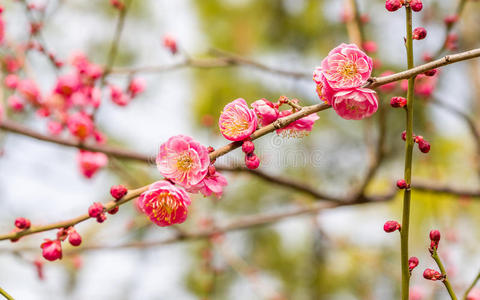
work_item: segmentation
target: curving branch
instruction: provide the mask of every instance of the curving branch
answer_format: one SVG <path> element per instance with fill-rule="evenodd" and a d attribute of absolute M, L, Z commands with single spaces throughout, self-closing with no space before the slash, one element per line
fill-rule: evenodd
<path fill-rule="evenodd" d="M 90 219 L 90 217 L 87 213 L 74 218 L 69 220 L 43 225 L 33 226 L 28 229 L 16 232 L 12 232 L 8 234 L 0 235 L 0 240 L 16 240 L 24 236 L 55 229 L 66 228 L 73 226 L 86 220 Z M 129 201 L 137 197 L 148 189 L 148 185 L 140 188 L 132 190 L 129 190 L 127 194 L 119 201 L 111 201 L 105 204 L 105 211 L 108 211 Z"/>
<path fill-rule="evenodd" d="M 94 152 L 100 152 L 113 157 L 137 161 L 144 163 L 154 163 L 154 157 L 115 147 L 103 145 L 85 144 L 75 140 L 49 135 L 42 134 L 35 131 L 14 121 L 6 120 L 0 122 L 0 129 L 13 133 L 25 136 L 47 142 Z"/>

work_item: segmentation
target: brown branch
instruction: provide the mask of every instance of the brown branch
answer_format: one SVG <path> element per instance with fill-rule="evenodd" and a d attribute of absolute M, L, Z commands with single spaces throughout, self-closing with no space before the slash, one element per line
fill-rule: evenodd
<path fill-rule="evenodd" d="M 107 155 L 123 159 L 133 160 L 148 164 L 154 162 L 154 158 L 151 156 L 145 155 L 115 147 L 103 145 L 85 144 L 74 140 L 53 136 L 41 134 L 18 123 L 9 120 L 5 120 L 0 123 L 0 129 L 39 140 L 75 148 L 96 152 L 101 152 Z"/>
<path fill-rule="evenodd" d="M 29 228 L 29 229 L 2 235 L 0 235 L 0 240 L 8 240 L 6 239 L 14 240 L 18 239 L 24 236 L 29 235 L 36 233 L 41 232 L 62 228 L 67 228 L 73 226 L 86 220 L 91 218 L 87 213 L 74 218 L 69 220 L 53 223 L 45 225 L 36 225 Z M 105 211 L 108 211 L 129 201 L 137 197 L 142 193 L 148 189 L 148 185 L 134 190 L 129 190 L 127 194 L 120 200 L 116 202 L 115 201 L 111 201 L 105 204 Z"/>
<path fill-rule="evenodd" d="M 267 72 L 273 73 L 297 79 L 312 80 L 312 74 L 310 73 L 288 71 L 274 68 L 246 58 L 231 54 L 228 55 L 224 54 L 224 56 L 216 58 L 204 58 L 206 59 L 187 58 L 181 62 L 168 65 L 138 67 L 130 68 L 119 68 L 111 70 L 111 74 L 129 74 L 129 75 L 137 73 L 153 73 L 171 71 L 188 67 L 193 68 L 203 69 L 220 68 L 238 66 L 247 66 Z"/>
<path fill-rule="evenodd" d="M 109 75 L 112 70 L 113 65 L 118 51 L 118 47 L 123 29 L 127 13 L 130 6 L 132 0 L 126 0 L 125 6 L 121 9 L 119 9 L 119 15 L 118 17 L 114 35 L 107 58 L 107 62 L 102 75 L 101 80 L 102 85 L 105 84 L 105 78 Z"/>
<path fill-rule="evenodd" d="M 459 53 L 445 56 L 444 57 L 404 71 L 390 75 L 385 76 L 377 78 L 378 77 L 371 77 L 366 85 L 363 86 L 366 88 L 373 88 L 389 83 L 401 80 L 410 78 L 430 70 L 451 64 L 465 60 L 471 59 L 475 58 L 480 57 L 480 48 L 475 49 Z"/>
<path fill-rule="evenodd" d="M 458 4 L 456 10 L 456 17 L 458 18 L 456 22 L 452 23 L 446 25 L 445 39 L 444 41 L 440 47 L 435 53 L 435 57 L 439 57 L 443 52 L 446 49 L 448 37 L 459 20 L 463 11 L 464 11 L 465 5 L 467 1 L 465 0 L 458 0 Z"/>

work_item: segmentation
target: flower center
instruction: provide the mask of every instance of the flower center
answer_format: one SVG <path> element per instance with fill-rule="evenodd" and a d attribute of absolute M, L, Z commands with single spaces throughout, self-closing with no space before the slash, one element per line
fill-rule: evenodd
<path fill-rule="evenodd" d="M 179 207 L 179 203 L 174 195 L 169 192 L 165 191 L 157 195 L 156 200 L 158 201 L 152 201 L 146 204 L 152 208 L 152 213 L 155 218 L 160 221 L 164 221 L 169 223 L 173 222 L 177 211 Z"/>
<path fill-rule="evenodd" d="M 224 132 L 226 135 L 233 136 L 239 134 L 244 131 L 248 129 L 250 126 L 249 122 L 242 116 L 237 115 L 233 115 L 232 117 L 222 123 L 222 125 L 224 128 Z"/>
<path fill-rule="evenodd" d="M 341 71 L 340 71 L 343 76 L 344 77 L 350 79 L 354 77 L 358 73 L 357 66 L 354 62 L 350 61 L 348 61 L 341 67 Z"/>
<path fill-rule="evenodd" d="M 192 159 L 187 151 L 185 151 L 181 156 L 177 158 L 177 168 L 182 171 L 185 172 L 190 170 L 194 163 Z"/>
<path fill-rule="evenodd" d="M 346 107 L 347 110 L 354 112 L 357 110 L 357 106 L 355 104 L 349 103 L 351 104 L 347 104 Z"/>

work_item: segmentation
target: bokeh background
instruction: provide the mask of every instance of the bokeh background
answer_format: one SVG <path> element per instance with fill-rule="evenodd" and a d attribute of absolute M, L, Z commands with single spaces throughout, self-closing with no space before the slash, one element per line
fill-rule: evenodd
<path fill-rule="evenodd" d="M 399 299 L 400 274 L 399 235 L 386 235 L 381 227 L 387 219 L 401 219 L 401 198 L 399 194 L 390 201 L 321 210 L 318 214 L 293 217 L 272 224 L 226 234 L 221 244 L 204 239 L 148 248 L 113 248 L 71 252 L 66 247 L 64 260 L 45 264 L 45 280 L 39 280 L 33 261 L 41 255 L 40 244 L 44 238 L 54 238 L 54 231 L 27 237 L 14 244 L 4 240 L 0 245 L 0 286 L 19 299 Z M 210 48 L 228 51 L 279 69 L 310 73 L 330 49 L 349 39 L 342 17 L 345 11 L 345 1 L 295 0 L 134 0 L 128 13 L 115 67 L 171 65 L 182 60 L 182 54 L 173 55 L 162 46 L 162 37 L 169 33 L 175 37 L 181 50 L 196 58 L 211 57 Z M 250 103 L 262 97 L 274 101 L 281 95 L 300 99 L 303 106 L 319 102 L 313 81 L 293 78 L 248 67 L 238 67 L 206 69 L 184 68 L 166 72 L 139 73 L 147 82 L 147 91 L 124 108 L 113 105 L 105 92 L 104 102 L 97 116 L 97 124 L 109 137 L 109 143 L 154 156 L 160 144 L 173 135 L 186 133 L 204 144 L 219 147 L 227 142 L 219 133 L 215 122 L 225 104 L 241 96 Z M 109 186 L 122 182 L 131 188 L 145 185 L 161 178 L 154 166 L 111 159 L 108 167 L 90 180 L 83 178 L 76 165 L 76 150 L 1 131 L 0 136 L 0 231 L 10 232 L 17 216 L 29 217 L 35 225 L 70 218 L 83 213 L 92 202 L 108 200 Z M 306 183 L 325 193 L 342 197 L 360 183 L 368 167 L 368 148 L 378 136 L 378 119 L 381 114 L 386 118 L 386 157 L 366 192 L 376 195 L 388 192 L 394 179 L 402 177 L 404 148 L 400 135 L 404 126 L 404 113 L 387 105 L 391 96 L 403 94 L 398 88 L 393 94 L 381 94 L 382 109 L 373 118 L 357 122 L 343 120 L 330 110 L 319 113 L 320 118 L 309 136 L 299 140 L 269 135 L 256 142 L 262 171 Z M 417 98 L 414 132 L 427 136 L 433 148 L 428 155 L 414 151 L 414 179 L 473 190 L 479 190 L 478 153 L 467 123 L 449 110 L 435 105 L 434 101 L 443 101 L 477 119 L 480 108 L 479 61 L 467 61 L 443 68 L 432 98 Z M 435 267 L 427 251 L 429 229 L 437 228 L 443 233 L 440 252 L 456 290 L 462 292 L 480 269 L 479 203 L 476 198 L 425 192 L 413 192 L 410 253 L 420 258 L 420 265 L 412 277 L 411 286 L 422 299 L 448 299 L 442 283 L 425 281 L 421 274 L 426 267 Z M 48 0 L 35 2 L 46 5 L 47 17 L 41 34 L 59 57 L 68 58 L 73 52 L 82 51 L 97 64 L 105 64 L 118 13 L 107 0 Z M 222 199 L 196 197 L 188 220 L 177 228 L 187 231 L 212 220 L 221 223 L 252 214 L 288 211 L 320 200 L 247 174 L 226 173 L 229 184 Z M 103 224 L 85 222 L 75 227 L 83 237 L 83 246 L 114 246 L 133 241 L 154 241 L 173 236 L 178 229 L 160 228 L 151 224 L 128 203 Z M 404 12 L 390 13 L 384 9 L 384 1 L 358 1 L 361 13 L 370 16 L 365 28 L 366 39 L 378 42 L 378 51 L 373 56 L 382 62 L 374 71 L 376 76 L 388 69 L 397 71 L 405 69 Z M 415 53 L 419 64 L 424 52 L 434 53 L 446 38 L 442 19 L 455 11 L 456 1 L 430 1 L 424 1 L 424 11 L 414 14 L 414 25 L 428 29 L 428 39 L 415 42 Z M 456 31 L 459 35 L 459 51 L 478 47 L 480 32 L 480 2 L 469 1 Z M 14 40 L 28 39 L 28 22 L 22 7 L 17 1 L 3 1 L 7 34 Z M 33 52 L 28 55 L 29 66 L 45 92 L 55 84 L 55 73 L 43 55 Z M 46 134 L 45 121 L 29 112 L 8 117 Z M 221 165 L 239 165 L 244 158 L 238 149 L 220 160 Z M 121 86 L 128 82 L 128 74 L 114 74 L 107 78 Z"/>

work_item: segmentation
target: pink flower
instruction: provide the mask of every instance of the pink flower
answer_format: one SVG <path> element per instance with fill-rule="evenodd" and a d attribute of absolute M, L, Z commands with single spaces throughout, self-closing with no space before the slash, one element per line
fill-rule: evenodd
<path fill-rule="evenodd" d="M 182 223 L 186 220 L 188 212 L 188 206 L 192 203 L 187 193 L 183 190 L 164 180 L 165 181 L 159 181 L 151 184 L 148 190 L 139 196 L 138 201 L 139 208 L 148 216 L 150 220 L 159 226 L 169 226 L 173 224 L 178 224 Z"/>
<path fill-rule="evenodd" d="M 262 126 L 265 126 L 273 122 L 278 119 L 279 113 L 278 108 L 271 102 L 263 98 L 261 99 L 256 101 L 251 104 L 251 106 L 254 110 L 255 113 L 257 117 L 261 122 Z"/>
<path fill-rule="evenodd" d="M 33 80 L 27 79 L 23 80 L 21 80 L 18 84 L 17 89 L 20 94 L 27 100 L 34 104 L 39 104 L 41 96 L 40 95 L 40 91 L 36 84 Z"/>
<path fill-rule="evenodd" d="M 107 165 L 108 161 L 108 157 L 104 153 L 96 152 L 92 152 L 80 150 L 78 154 L 77 159 L 80 169 L 83 175 L 87 178 L 92 178 L 99 169 Z"/>
<path fill-rule="evenodd" d="M 75 113 L 69 116 L 67 120 L 67 126 L 71 134 L 81 140 L 85 140 L 85 139 L 92 134 L 94 127 L 93 121 L 87 114 L 79 112 L 80 113 Z"/>
<path fill-rule="evenodd" d="M 130 82 L 128 87 L 128 91 L 129 91 L 132 98 L 136 97 L 137 95 L 141 93 L 145 90 L 146 84 L 145 80 L 141 78 L 133 78 Z"/>
<path fill-rule="evenodd" d="M 62 76 L 58 77 L 55 89 L 55 92 L 62 95 L 67 97 L 71 95 L 78 89 L 80 84 L 78 76 L 75 74 L 69 74 Z"/>
<path fill-rule="evenodd" d="M 472 289 L 469 293 L 467 297 L 467 300 L 480 300 L 480 289 L 476 288 Z"/>
<path fill-rule="evenodd" d="M 241 98 L 238 98 L 225 106 L 219 119 L 219 127 L 222 134 L 226 139 L 233 141 L 239 141 L 243 140 L 247 138 L 256 130 L 257 126 L 257 118 L 253 110 L 249 109 L 249 108 L 245 100 Z"/>
<path fill-rule="evenodd" d="M 14 89 L 17 87 L 19 80 L 18 76 L 14 74 L 10 74 L 6 76 L 4 80 L 5 86 L 9 88 L 10 89 Z"/>
<path fill-rule="evenodd" d="M 425 294 L 424 290 L 418 287 L 411 287 L 409 293 L 409 299 L 412 300 L 420 300 L 424 299 L 425 295 Z"/>
<path fill-rule="evenodd" d="M 178 50 L 176 39 L 171 35 L 165 35 L 163 39 L 163 44 L 172 54 L 176 54 Z"/>
<path fill-rule="evenodd" d="M 343 43 L 332 50 L 331 50 L 327 57 L 323 59 L 321 66 L 322 72 L 330 86 L 335 90 L 339 90 L 355 88 L 359 87 L 365 83 L 369 78 L 371 74 L 373 66 L 373 60 L 362 51 L 354 44 L 343 44 Z"/>
<path fill-rule="evenodd" d="M 205 178 L 200 182 L 196 185 L 186 190 L 191 193 L 197 193 L 199 192 L 205 196 L 209 196 L 213 193 L 216 197 L 221 198 L 223 191 L 223 187 L 227 186 L 228 182 L 224 176 L 218 172 L 215 171 L 213 175 L 207 174 Z"/>
<path fill-rule="evenodd" d="M 210 162 L 207 148 L 194 140 L 190 137 L 182 135 L 178 135 L 172 137 L 166 142 L 160 146 L 159 152 L 156 159 L 157 168 L 163 176 L 184 187 L 189 188 L 197 184 L 202 181 L 207 173 Z"/>
<path fill-rule="evenodd" d="M 54 121 L 49 121 L 47 124 L 47 128 L 50 134 L 55 136 L 59 135 L 62 131 L 63 130 L 63 126 L 61 123 Z"/>
<path fill-rule="evenodd" d="M 363 88 L 358 88 L 354 90 L 349 90 L 337 92 L 334 96 L 333 101 L 333 107 L 337 114 L 343 118 L 349 120 L 359 120 L 370 116 L 377 111 L 378 107 L 378 102 L 376 92 L 372 90 Z"/>
<path fill-rule="evenodd" d="M 321 101 L 327 104 L 331 105 L 331 101 L 334 94 L 335 93 L 326 80 L 325 76 L 324 76 L 320 67 L 317 67 L 313 74 L 313 80 L 315 81 L 316 85 L 316 91 Z"/>
<path fill-rule="evenodd" d="M 293 122 L 283 128 L 276 130 L 276 133 L 280 135 L 299 138 L 308 135 L 313 128 L 314 122 L 320 118 L 316 113 L 314 113 Z M 285 110 L 280 112 L 280 117 L 284 117 L 292 114 L 292 110 Z"/>
<path fill-rule="evenodd" d="M 120 106 L 125 106 L 130 102 L 130 98 L 126 95 L 123 92 L 120 88 L 114 85 L 111 85 L 109 86 L 110 90 L 111 101 Z"/>
<path fill-rule="evenodd" d="M 54 261 L 62 258 L 62 253 L 61 242 L 58 240 L 53 240 L 45 239 L 45 242 L 41 244 L 42 254 L 44 258 L 50 261 Z"/>
<path fill-rule="evenodd" d="M 0 16 L 0 44 L 3 44 L 5 33 L 5 23 L 3 19 L 4 18 Z"/>
<path fill-rule="evenodd" d="M 7 99 L 8 105 L 12 110 L 16 112 L 20 112 L 24 110 L 25 104 L 22 99 L 15 95 L 12 95 Z"/>

